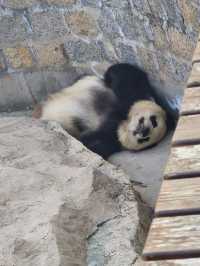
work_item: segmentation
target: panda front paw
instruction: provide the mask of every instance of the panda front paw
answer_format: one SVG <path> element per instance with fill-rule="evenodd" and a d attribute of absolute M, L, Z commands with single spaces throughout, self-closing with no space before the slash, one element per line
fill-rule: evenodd
<path fill-rule="evenodd" d="M 94 132 L 90 133 L 92 132 L 88 133 L 85 133 L 81 135 L 80 140 L 86 147 L 90 149 L 91 148 L 96 144 L 94 143 L 98 143 L 99 142 L 97 134 Z"/>
<path fill-rule="evenodd" d="M 87 148 L 93 152 L 98 154 L 104 158 L 105 159 L 107 159 L 108 155 L 107 152 L 107 148 L 106 148 L 103 140 L 96 131 L 91 133 L 87 133 L 82 135 L 80 139 L 80 140 Z"/>
<path fill-rule="evenodd" d="M 106 134 L 101 132 L 91 132 L 93 133 L 89 133 L 82 135 L 80 140 L 87 148 L 95 153 L 99 154 L 101 156 L 105 159 L 106 159 L 112 154 L 115 152 L 118 152 L 120 149 L 120 147 L 117 141 L 116 142 L 114 138 L 108 137 L 110 136 Z"/>

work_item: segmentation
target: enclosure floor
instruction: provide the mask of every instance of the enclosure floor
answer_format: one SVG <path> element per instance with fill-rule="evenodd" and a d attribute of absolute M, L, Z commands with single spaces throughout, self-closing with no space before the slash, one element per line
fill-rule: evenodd
<path fill-rule="evenodd" d="M 143 199 L 149 206 L 154 207 L 160 188 L 163 178 L 163 172 L 167 162 L 170 151 L 171 140 L 173 134 L 171 133 L 166 136 L 158 145 L 152 148 L 143 151 L 137 152 L 133 152 L 125 151 L 112 155 L 109 160 L 111 163 L 116 165 L 120 167 L 129 175 L 131 180 L 135 186 L 136 190 L 140 193 Z"/>

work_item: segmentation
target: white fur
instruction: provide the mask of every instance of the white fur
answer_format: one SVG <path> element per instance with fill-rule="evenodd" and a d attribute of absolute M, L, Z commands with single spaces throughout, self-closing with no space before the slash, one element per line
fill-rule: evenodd
<path fill-rule="evenodd" d="M 92 90 L 101 91 L 106 91 L 112 98 L 112 92 L 104 86 L 102 80 L 95 76 L 86 76 L 71 86 L 64 89 L 57 93 L 50 95 L 47 101 L 42 105 L 42 111 L 41 120 L 54 120 L 60 123 L 69 133 L 75 137 L 80 138 L 80 133 L 73 123 L 73 118 L 78 117 L 90 130 L 94 130 L 98 128 L 102 123 L 104 119 L 106 114 L 98 114 L 94 108 L 92 101 L 95 99 L 91 92 Z"/>
<path fill-rule="evenodd" d="M 152 101 L 143 100 L 145 101 L 139 101 L 134 104 L 131 108 L 127 120 L 121 123 L 118 129 L 118 138 L 122 146 L 127 149 L 136 151 L 141 150 L 147 147 L 157 143 L 165 136 L 167 130 L 166 119 L 166 114 L 164 110 L 158 105 Z M 143 137 L 139 135 L 134 135 L 133 132 L 137 129 L 138 122 L 141 117 L 144 117 L 145 124 L 150 130 L 148 137 L 149 137 L 149 141 L 141 143 L 137 141 Z M 156 116 L 158 126 L 154 128 L 150 120 L 150 116 Z"/>

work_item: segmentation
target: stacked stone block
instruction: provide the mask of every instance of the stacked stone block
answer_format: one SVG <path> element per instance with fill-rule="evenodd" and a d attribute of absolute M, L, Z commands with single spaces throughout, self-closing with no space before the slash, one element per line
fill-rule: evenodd
<path fill-rule="evenodd" d="M 101 74 L 106 67 L 115 62 L 127 62 L 136 64 L 144 68 L 159 88 L 172 95 L 179 93 L 183 88 L 189 72 L 192 54 L 197 40 L 200 23 L 200 0 L 194 0 L 62 0 L 0 0 L 0 110 L 4 111 L 29 107 L 45 97 L 48 92 L 56 90 L 71 83 L 79 74 L 95 72 Z"/>

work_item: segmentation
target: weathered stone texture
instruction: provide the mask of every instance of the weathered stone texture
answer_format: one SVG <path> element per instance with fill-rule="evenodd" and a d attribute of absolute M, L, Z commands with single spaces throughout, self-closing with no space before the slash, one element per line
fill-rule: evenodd
<path fill-rule="evenodd" d="M 32 46 L 33 50 L 34 48 L 35 56 L 39 66 L 43 67 L 48 66 L 62 65 L 66 63 L 67 62 L 66 57 L 65 55 L 64 57 L 64 48 L 62 42 L 56 41 L 52 41 L 48 42 L 43 42 L 33 43 Z"/>
<path fill-rule="evenodd" d="M 187 35 L 184 35 L 182 34 L 176 29 L 169 28 L 168 32 L 167 32 L 170 45 L 170 49 L 174 54 L 187 60 L 191 60 L 191 55 L 196 45 L 196 42 L 192 42 Z"/>
<path fill-rule="evenodd" d="M 199 0 L 194 1 L 186 0 L 178 0 L 178 4 L 180 8 L 182 15 L 184 18 L 184 22 L 186 25 L 189 24 L 194 24 L 194 26 L 198 28 L 199 26 L 199 9 L 200 7 L 198 7 L 200 3 Z M 196 1 L 196 6 L 195 4 Z"/>
<path fill-rule="evenodd" d="M 101 41 L 95 41 L 88 44 L 86 41 L 82 40 L 71 39 L 73 40 L 67 40 L 64 46 L 66 56 L 67 56 L 71 59 L 72 63 L 83 63 L 87 62 L 88 66 L 90 64 L 89 63 L 94 61 L 98 62 L 100 60 L 101 62 L 105 60 L 109 61 L 110 60 L 114 60 L 114 55 L 108 53 L 108 52 L 105 48 L 104 43 Z"/>
<path fill-rule="evenodd" d="M 77 11 L 70 14 L 67 14 L 65 17 L 67 23 L 72 31 L 73 32 L 77 34 L 83 35 L 89 37 L 96 36 L 98 33 L 97 24 L 96 26 L 96 21 L 92 15 L 87 12 L 83 10 L 79 11 Z"/>
<path fill-rule="evenodd" d="M 140 61 L 139 56 L 139 52 L 135 47 L 130 45 L 126 45 L 122 42 L 118 42 L 120 43 L 116 43 L 117 49 L 116 47 L 116 51 L 117 55 L 121 62 L 125 62 L 134 64 L 138 65 Z"/>
<path fill-rule="evenodd" d="M 0 16 L 0 49 L 7 46 L 13 45 L 14 42 L 19 42 L 25 40 L 28 36 L 28 34 L 24 19 L 24 17 L 19 15 L 9 16 L 11 15 L 7 16 Z"/>
<path fill-rule="evenodd" d="M 33 64 L 32 56 L 29 49 L 26 47 L 18 47 L 14 48 L 7 48 L 3 49 L 4 55 L 6 56 L 7 60 L 8 63 L 10 67 L 18 69 L 19 68 L 28 68 L 32 66 Z"/>
<path fill-rule="evenodd" d="M 166 33 L 166 32 L 159 23 L 156 23 L 152 25 L 152 29 L 154 37 L 154 41 L 155 49 L 162 50 L 170 50 L 170 49 L 169 45 L 170 46 L 167 34 Z"/>
<path fill-rule="evenodd" d="M 34 36 L 34 39 L 41 38 L 45 40 L 45 39 L 49 40 L 47 39 L 53 38 L 54 39 L 58 37 L 62 37 L 64 35 L 69 32 L 64 22 L 64 17 L 63 19 L 62 13 L 56 10 L 43 10 L 45 11 L 35 12 L 30 15 L 30 19 Z"/>
<path fill-rule="evenodd" d="M 1 76 L 0 81 L 0 95 L 1 93 L 0 102 L 0 111 L 7 111 L 24 109 L 28 106 L 30 106 L 33 104 L 33 100 L 30 93 L 29 89 L 26 84 L 22 73 L 16 73 L 8 74 L 6 73 Z M 18 96 L 20 95 L 21 97 Z"/>
<path fill-rule="evenodd" d="M 27 8 L 39 3 L 40 0 L 1 0 L 1 2 L 0 2 L 3 7 L 11 8 L 16 9 L 20 9 Z"/>
<path fill-rule="evenodd" d="M 123 37 L 123 34 L 118 24 L 116 23 L 114 14 L 110 8 L 104 8 L 103 13 L 102 11 L 98 19 L 98 24 L 101 30 L 107 39 L 108 38 L 111 42 L 114 40 L 119 38 L 119 39 Z"/>
<path fill-rule="evenodd" d="M 159 63 L 156 54 L 154 53 L 150 50 L 142 47 L 138 47 L 137 49 L 139 61 L 140 63 L 143 67 L 149 74 L 152 77 L 156 80 L 158 74 L 159 68 Z M 160 77 L 159 76 L 161 82 L 161 75 Z"/>
<path fill-rule="evenodd" d="M 83 5 L 86 6 L 97 7 L 98 8 L 102 7 L 102 1 L 96 0 L 82 0 Z"/>
<path fill-rule="evenodd" d="M 148 209 L 143 208 L 142 216 L 139 215 L 140 206 L 144 206 L 139 199 L 127 177 L 121 170 L 104 161 L 100 157 L 89 151 L 76 140 L 71 137 L 55 123 L 46 124 L 26 118 L 1 118 L 0 123 L 0 147 L 1 151 L 0 162 L 1 169 L 0 190 L 0 263 L 4 266 L 28 266 L 32 265 L 45 266 L 97 265 L 118 266 L 131 266 L 133 261 L 138 259 L 138 249 L 141 245 L 138 234 L 142 237 L 149 222 Z"/>
<path fill-rule="evenodd" d="M 192 55 L 198 36 L 200 24 L 200 0 L 91 0 L 21 0 L 0 0 L 0 49 L 7 49 L 21 47 L 27 47 L 32 48 L 22 57 L 22 53 L 17 51 L 11 56 L 10 53 L 4 53 L 1 62 L 0 71 L 20 71 L 25 72 L 30 71 L 35 72 L 52 69 L 63 71 L 75 65 L 79 73 L 90 73 L 104 69 L 105 65 L 117 62 L 127 62 L 139 65 L 148 71 L 151 80 L 155 82 L 159 88 L 168 94 L 176 96 L 180 95 L 185 85 L 190 68 Z M 31 89 L 38 91 L 35 86 Z M 177 88 L 174 92 L 170 88 Z M 30 86 L 32 81 L 27 81 Z M 98 68 L 93 67 L 98 65 Z"/>
<path fill-rule="evenodd" d="M 0 74 L 1 72 L 6 70 L 5 60 L 2 52 L 0 50 Z"/>
<path fill-rule="evenodd" d="M 46 0 L 47 3 L 50 4 L 58 5 L 59 7 L 59 5 L 63 6 L 67 5 L 66 6 L 74 4 L 79 0 Z M 45 0 L 44 1 L 45 3 Z"/>
<path fill-rule="evenodd" d="M 193 55 L 193 60 L 192 58 L 193 63 L 198 62 L 200 61 L 200 42 L 198 42 L 196 47 L 195 50 L 194 54 Z"/>

